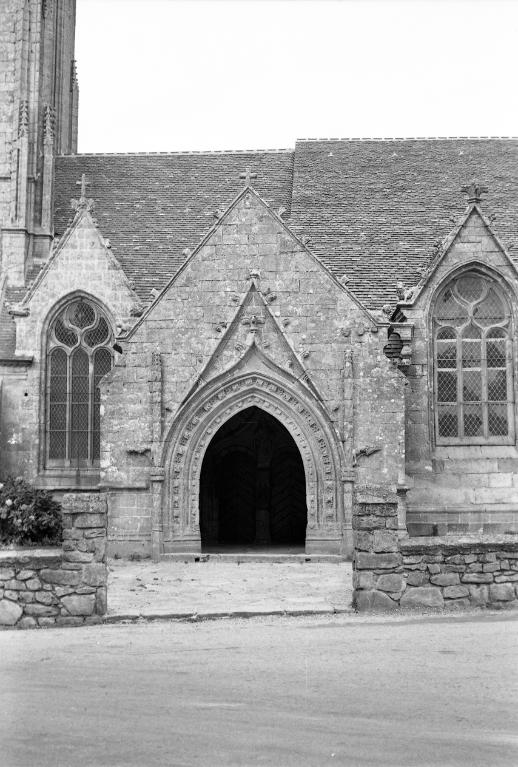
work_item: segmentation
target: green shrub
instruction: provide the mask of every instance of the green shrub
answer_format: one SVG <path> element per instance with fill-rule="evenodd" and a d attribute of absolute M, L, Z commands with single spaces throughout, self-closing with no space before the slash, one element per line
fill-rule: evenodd
<path fill-rule="evenodd" d="M 39 544 L 49 545 L 61 543 L 62 533 L 62 526 L 61 505 L 53 499 L 49 492 L 37 489 L 32 486 L 21 477 L 8 477 L 4 482 L 0 482 L 0 544 L 30 545 Z"/>

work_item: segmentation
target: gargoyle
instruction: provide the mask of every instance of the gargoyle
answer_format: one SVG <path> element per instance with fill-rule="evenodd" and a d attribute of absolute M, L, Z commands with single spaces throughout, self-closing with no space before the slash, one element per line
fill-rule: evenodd
<path fill-rule="evenodd" d="M 381 447 L 371 446 L 366 446 L 361 448 L 353 450 L 353 466 L 357 466 L 357 460 L 360 456 L 364 456 L 368 457 L 376 453 L 381 451 Z"/>

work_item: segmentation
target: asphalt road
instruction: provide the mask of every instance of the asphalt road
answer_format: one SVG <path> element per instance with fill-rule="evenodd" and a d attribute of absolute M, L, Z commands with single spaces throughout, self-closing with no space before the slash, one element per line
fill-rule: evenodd
<path fill-rule="evenodd" d="M 0 763 L 2 767 L 123 766 L 128 767 L 249 765 L 302 766 L 340 765 L 398 767 L 434 765 L 513 766 L 518 765 L 518 619 L 504 613 L 466 617 L 383 619 L 351 617 L 232 620 L 190 624 L 170 623 L 0 633 Z"/>

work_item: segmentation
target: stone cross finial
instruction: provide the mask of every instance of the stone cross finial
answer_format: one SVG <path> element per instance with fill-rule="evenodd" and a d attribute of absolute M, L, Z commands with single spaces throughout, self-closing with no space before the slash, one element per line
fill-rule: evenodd
<path fill-rule="evenodd" d="M 82 173 L 81 180 L 76 182 L 76 185 L 81 186 L 81 199 L 87 198 L 86 197 L 86 187 L 91 183 L 86 180 L 86 174 Z"/>
<path fill-rule="evenodd" d="M 81 191 L 79 200 L 73 199 L 71 201 L 71 205 L 73 209 L 77 212 L 83 210 L 92 211 L 94 204 L 94 200 L 86 198 L 86 187 L 91 184 L 86 179 L 86 174 L 82 173 L 81 180 L 76 182 L 76 186 L 77 185 L 81 187 Z"/>
<path fill-rule="evenodd" d="M 481 202 L 482 195 L 488 192 L 487 187 L 479 184 L 475 181 L 472 181 L 469 185 L 463 186 L 461 189 L 462 192 L 468 195 L 468 204 Z"/>
<path fill-rule="evenodd" d="M 244 172 L 239 175 L 240 179 L 245 179 L 245 186 L 250 186 L 251 179 L 256 179 L 257 177 L 257 173 L 252 173 L 250 167 L 247 167 Z"/>

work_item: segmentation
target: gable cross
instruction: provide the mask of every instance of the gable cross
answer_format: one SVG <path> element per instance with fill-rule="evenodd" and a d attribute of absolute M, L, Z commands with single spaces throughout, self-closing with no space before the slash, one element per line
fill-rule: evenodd
<path fill-rule="evenodd" d="M 239 178 L 241 179 L 245 179 L 245 186 L 250 186 L 250 183 L 252 179 L 256 179 L 257 177 L 257 173 L 252 173 L 250 167 L 247 167 L 244 172 L 240 174 Z"/>
<path fill-rule="evenodd" d="M 81 177 L 81 180 L 76 182 L 76 186 L 77 185 L 81 187 L 81 199 L 87 198 L 86 197 L 86 187 L 91 184 L 86 179 L 86 175 L 84 172 Z"/>
<path fill-rule="evenodd" d="M 487 187 L 477 183 L 478 182 L 474 181 L 470 184 L 462 187 L 461 190 L 463 193 L 467 194 L 468 198 L 468 204 L 481 202 L 482 198 L 482 195 L 488 192 Z"/>
<path fill-rule="evenodd" d="M 76 185 L 81 187 L 80 197 L 79 200 L 75 199 L 71 199 L 71 205 L 73 209 L 77 212 L 81 210 L 86 210 L 91 211 L 93 208 L 94 200 L 86 198 L 86 187 L 91 184 L 86 179 L 86 174 L 83 173 L 80 181 L 76 181 Z"/>

